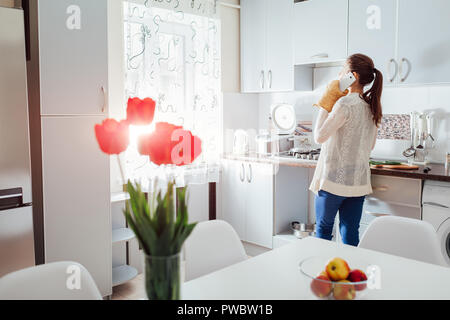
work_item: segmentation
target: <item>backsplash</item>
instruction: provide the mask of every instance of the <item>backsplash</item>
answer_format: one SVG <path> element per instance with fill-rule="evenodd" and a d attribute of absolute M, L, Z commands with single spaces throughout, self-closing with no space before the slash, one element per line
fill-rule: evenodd
<path fill-rule="evenodd" d="M 389 140 L 406 140 L 410 141 L 411 137 L 411 127 L 410 123 L 411 119 L 410 115 L 396 114 L 385 114 L 380 125 L 378 132 L 378 140 L 384 139 Z"/>

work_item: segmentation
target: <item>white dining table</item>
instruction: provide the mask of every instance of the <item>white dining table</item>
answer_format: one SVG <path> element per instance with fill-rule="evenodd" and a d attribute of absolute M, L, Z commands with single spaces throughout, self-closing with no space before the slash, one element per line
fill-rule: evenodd
<path fill-rule="evenodd" d="M 297 300 L 312 299 L 308 282 L 301 273 L 299 267 L 300 262 L 309 257 L 342 257 L 349 260 L 366 261 L 379 267 L 380 275 L 380 289 L 370 289 L 363 299 L 384 300 L 396 299 L 407 300 L 425 299 L 450 300 L 450 268 L 421 262 L 370 250 L 348 246 L 310 237 L 271 251 L 186 283 L 182 287 L 182 300 Z"/>

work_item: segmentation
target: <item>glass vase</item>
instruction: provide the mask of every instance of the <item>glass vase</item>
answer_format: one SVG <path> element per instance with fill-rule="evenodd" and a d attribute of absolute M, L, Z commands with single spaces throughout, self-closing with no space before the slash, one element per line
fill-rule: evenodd
<path fill-rule="evenodd" d="M 147 296 L 149 300 L 180 300 L 180 287 L 181 283 L 180 272 L 180 254 L 165 257 L 145 256 L 145 283 Z"/>

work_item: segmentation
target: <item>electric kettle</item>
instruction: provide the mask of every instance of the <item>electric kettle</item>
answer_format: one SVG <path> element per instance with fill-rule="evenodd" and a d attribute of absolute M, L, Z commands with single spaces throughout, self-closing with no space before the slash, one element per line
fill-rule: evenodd
<path fill-rule="evenodd" d="M 233 154 L 240 155 L 244 155 L 248 154 L 249 150 L 249 136 L 247 132 L 243 130 L 237 130 L 234 134 L 233 150 Z"/>

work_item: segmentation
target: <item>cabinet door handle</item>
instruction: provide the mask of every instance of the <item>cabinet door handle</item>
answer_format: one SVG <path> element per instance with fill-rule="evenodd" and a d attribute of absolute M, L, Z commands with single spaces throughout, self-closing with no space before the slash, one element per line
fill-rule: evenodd
<path fill-rule="evenodd" d="M 394 81 L 398 74 L 399 69 L 397 61 L 395 59 L 391 59 L 389 62 L 388 68 L 389 80 L 392 83 Z M 395 71 L 393 76 L 391 72 L 391 67 L 393 63 L 395 66 Z"/>
<path fill-rule="evenodd" d="M 260 79 L 260 83 L 261 89 L 264 89 L 265 87 L 265 71 L 263 70 L 262 69 Z"/>
<path fill-rule="evenodd" d="M 389 187 L 387 186 L 381 186 L 379 187 L 374 187 L 372 188 L 374 192 L 375 191 L 384 192 L 388 191 Z"/>
<path fill-rule="evenodd" d="M 404 82 L 409 76 L 412 68 L 411 64 L 409 60 L 405 58 L 402 58 L 400 66 L 401 83 L 402 82 Z M 403 67 L 405 62 L 407 63 L 408 69 L 405 75 L 403 75 Z"/>
<path fill-rule="evenodd" d="M 242 169 L 241 171 L 240 178 L 241 182 L 244 182 L 245 180 L 245 167 L 243 163 L 242 162 L 241 169 Z"/>
<path fill-rule="evenodd" d="M 272 87 L 273 79 L 273 75 L 272 70 L 269 70 L 268 74 L 269 76 L 269 89 L 273 88 Z"/>
<path fill-rule="evenodd" d="M 101 90 L 103 94 L 103 103 L 101 111 L 102 113 L 106 113 L 105 112 L 107 109 L 108 100 L 107 95 L 107 91 L 105 87 L 106 86 L 101 86 Z"/>
<path fill-rule="evenodd" d="M 247 178 L 248 183 L 251 183 L 253 178 L 253 173 L 252 166 L 253 165 L 249 164 L 249 170 Z"/>
<path fill-rule="evenodd" d="M 310 57 L 311 59 L 320 58 L 327 58 L 329 57 L 328 53 L 319 53 Z"/>

